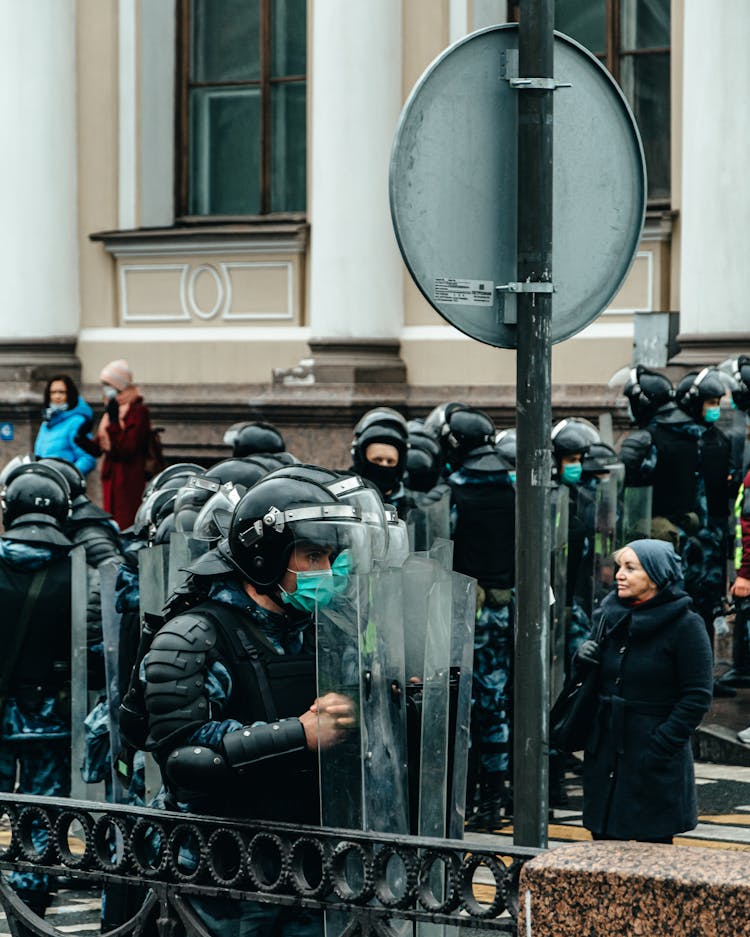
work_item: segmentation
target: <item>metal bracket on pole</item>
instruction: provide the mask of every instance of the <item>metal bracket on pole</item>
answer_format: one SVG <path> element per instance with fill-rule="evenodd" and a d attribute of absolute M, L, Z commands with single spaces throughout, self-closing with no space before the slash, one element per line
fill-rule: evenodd
<path fill-rule="evenodd" d="M 510 49 L 504 53 L 504 61 L 501 72 L 501 77 L 508 81 L 511 87 L 520 90 L 549 90 L 553 91 L 562 88 L 573 87 L 570 82 L 558 82 L 554 78 L 530 77 L 519 77 L 519 64 L 518 50 Z"/>
<path fill-rule="evenodd" d="M 513 282 L 496 286 L 496 290 L 502 294 L 501 298 L 503 305 L 503 322 L 507 325 L 517 325 L 517 310 L 516 295 L 520 293 L 547 294 L 555 292 L 554 284 L 549 281 L 527 281 L 525 282 Z"/>

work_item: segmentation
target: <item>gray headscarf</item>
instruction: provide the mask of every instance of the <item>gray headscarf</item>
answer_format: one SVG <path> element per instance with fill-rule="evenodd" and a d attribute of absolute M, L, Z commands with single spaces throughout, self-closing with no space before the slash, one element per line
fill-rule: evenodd
<path fill-rule="evenodd" d="M 683 576 L 680 558 L 671 543 L 662 540 L 646 539 L 639 539 L 625 545 L 634 551 L 647 575 L 656 585 L 660 590 L 669 584 L 682 582 Z"/>

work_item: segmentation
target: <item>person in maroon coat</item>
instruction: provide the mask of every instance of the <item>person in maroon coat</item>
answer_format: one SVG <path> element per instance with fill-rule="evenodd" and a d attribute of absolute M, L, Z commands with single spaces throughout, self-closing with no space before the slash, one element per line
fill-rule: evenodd
<path fill-rule="evenodd" d="M 151 428 L 149 412 L 138 389 L 133 382 L 133 375 L 127 361 L 121 359 L 110 362 L 102 370 L 100 376 L 106 408 L 95 435 L 83 448 L 95 455 L 104 455 L 101 471 L 103 506 L 115 519 L 122 531 L 132 525 L 145 487 L 145 464 Z"/>

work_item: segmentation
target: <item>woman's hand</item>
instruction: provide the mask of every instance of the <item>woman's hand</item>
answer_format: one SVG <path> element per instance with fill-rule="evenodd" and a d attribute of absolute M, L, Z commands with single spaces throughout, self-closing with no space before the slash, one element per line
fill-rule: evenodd
<path fill-rule="evenodd" d="M 737 576 L 729 591 L 737 598 L 745 598 L 750 596 L 750 579 L 739 576 Z"/>

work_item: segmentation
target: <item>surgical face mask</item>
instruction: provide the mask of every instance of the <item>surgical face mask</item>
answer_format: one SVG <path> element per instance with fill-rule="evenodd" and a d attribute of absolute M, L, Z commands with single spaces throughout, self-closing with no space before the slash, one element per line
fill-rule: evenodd
<path fill-rule="evenodd" d="M 348 550 L 343 550 L 335 559 L 331 565 L 331 570 L 334 580 L 334 592 L 338 594 L 342 593 L 346 588 L 353 565 L 351 554 Z"/>
<path fill-rule="evenodd" d="M 563 469 L 561 477 L 563 482 L 570 484 L 575 484 L 580 481 L 582 473 L 582 467 L 581 463 L 573 463 L 571 464 L 567 464 Z"/>
<path fill-rule="evenodd" d="M 281 588 L 281 601 L 304 613 L 312 614 L 317 606 L 324 607 L 330 604 L 334 597 L 336 592 L 333 570 L 329 569 L 324 571 L 299 572 L 287 570 L 291 572 L 296 572 L 296 586 L 294 592 L 290 593 Z"/>
<path fill-rule="evenodd" d="M 116 388 L 109 385 L 102 385 L 102 391 L 103 397 L 107 400 L 113 399 L 117 397 L 118 392 Z"/>
<path fill-rule="evenodd" d="M 45 418 L 49 419 L 54 413 L 66 411 L 68 408 L 68 404 L 65 402 L 58 403 L 50 403 L 46 410 Z"/>
<path fill-rule="evenodd" d="M 510 480 L 514 485 L 516 482 L 517 473 L 514 471 L 509 471 L 508 473 Z"/>
<path fill-rule="evenodd" d="M 713 423 L 719 420 L 720 416 L 720 406 L 712 406 L 707 408 L 706 409 L 703 418 L 704 422 L 709 423 Z"/>

